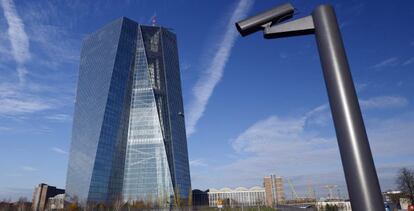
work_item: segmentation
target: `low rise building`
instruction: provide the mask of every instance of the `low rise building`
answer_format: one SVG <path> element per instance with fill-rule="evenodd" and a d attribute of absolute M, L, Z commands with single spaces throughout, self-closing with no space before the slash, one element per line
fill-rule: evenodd
<path fill-rule="evenodd" d="M 383 195 L 384 202 L 386 202 L 390 207 L 394 207 L 394 206 L 399 209 L 406 210 L 408 210 L 408 206 L 412 203 L 411 202 L 409 198 L 406 194 L 401 191 L 397 190 L 393 190 L 395 191 L 387 191 L 382 193 Z"/>
<path fill-rule="evenodd" d="M 227 188 L 217 189 L 209 189 L 208 195 L 209 205 L 211 207 L 217 207 L 218 205 L 222 205 L 232 207 L 238 207 L 265 206 L 265 191 L 263 187 L 256 186 L 249 189 L 247 188 L 241 187 L 234 189 Z"/>
<path fill-rule="evenodd" d="M 32 205 L 32 210 L 35 211 L 44 211 L 46 208 L 47 203 L 49 198 L 55 196 L 59 194 L 64 194 L 66 190 L 55 188 L 57 187 L 46 185 L 48 184 L 41 183 L 35 189 L 33 194 Z"/>
<path fill-rule="evenodd" d="M 59 194 L 57 195 L 49 198 L 47 204 L 47 210 L 64 210 L 65 206 L 65 194 Z"/>

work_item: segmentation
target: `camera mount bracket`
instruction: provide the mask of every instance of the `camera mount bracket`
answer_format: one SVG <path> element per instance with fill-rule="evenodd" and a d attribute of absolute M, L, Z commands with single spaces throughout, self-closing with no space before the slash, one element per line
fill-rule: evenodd
<path fill-rule="evenodd" d="M 288 22 L 274 25 L 268 25 L 264 30 L 264 37 L 268 39 L 284 37 L 297 36 L 304 35 L 313 34 L 315 29 L 312 16 L 307 16 L 302 18 Z"/>

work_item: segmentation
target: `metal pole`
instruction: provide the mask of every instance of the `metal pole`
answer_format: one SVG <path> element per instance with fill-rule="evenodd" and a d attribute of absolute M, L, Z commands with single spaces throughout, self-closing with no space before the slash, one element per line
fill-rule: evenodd
<path fill-rule="evenodd" d="M 318 47 L 332 114 L 333 118 L 345 176 L 352 208 L 353 211 L 377 211 L 384 210 L 384 206 L 378 179 L 362 117 L 358 101 L 348 63 L 341 36 L 337 22 L 335 13 L 332 7 L 327 5 L 323 5 L 318 7 L 313 11 L 312 15 L 314 23 L 316 39 Z"/>

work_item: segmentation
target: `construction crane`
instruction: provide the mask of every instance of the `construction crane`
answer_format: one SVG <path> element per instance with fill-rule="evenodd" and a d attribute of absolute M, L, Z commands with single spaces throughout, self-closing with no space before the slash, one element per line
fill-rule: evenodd
<path fill-rule="evenodd" d="M 337 198 L 340 199 L 342 198 L 339 186 L 337 189 Z"/>
<path fill-rule="evenodd" d="M 299 199 L 298 195 L 292 183 L 290 178 L 288 178 L 288 183 L 292 191 L 292 196 L 296 197 L 295 198 L 295 199 Z"/>
<path fill-rule="evenodd" d="M 308 198 L 312 199 L 316 199 L 316 197 L 315 190 L 314 190 L 310 179 L 308 179 Z"/>
<path fill-rule="evenodd" d="M 333 189 L 339 187 L 336 185 L 325 185 L 324 187 L 328 190 L 329 194 L 328 198 L 331 199 L 333 199 Z"/>

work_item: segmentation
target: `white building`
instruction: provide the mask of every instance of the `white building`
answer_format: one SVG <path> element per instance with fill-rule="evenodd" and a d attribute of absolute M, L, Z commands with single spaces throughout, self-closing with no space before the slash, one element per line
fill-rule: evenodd
<path fill-rule="evenodd" d="M 252 206 L 263 206 L 265 203 L 265 191 L 263 187 L 256 186 L 249 189 L 243 187 L 235 188 L 237 189 L 223 188 L 218 190 L 216 189 L 209 189 L 208 195 L 209 201 L 209 207 L 217 207 L 217 203 L 222 202 L 224 206 L 236 207 L 247 206 L 245 207 Z"/>
<path fill-rule="evenodd" d="M 57 195 L 48 199 L 47 208 L 46 210 L 63 210 L 64 208 L 65 203 L 64 198 L 65 200 L 65 194 L 59 194 Z"/>

